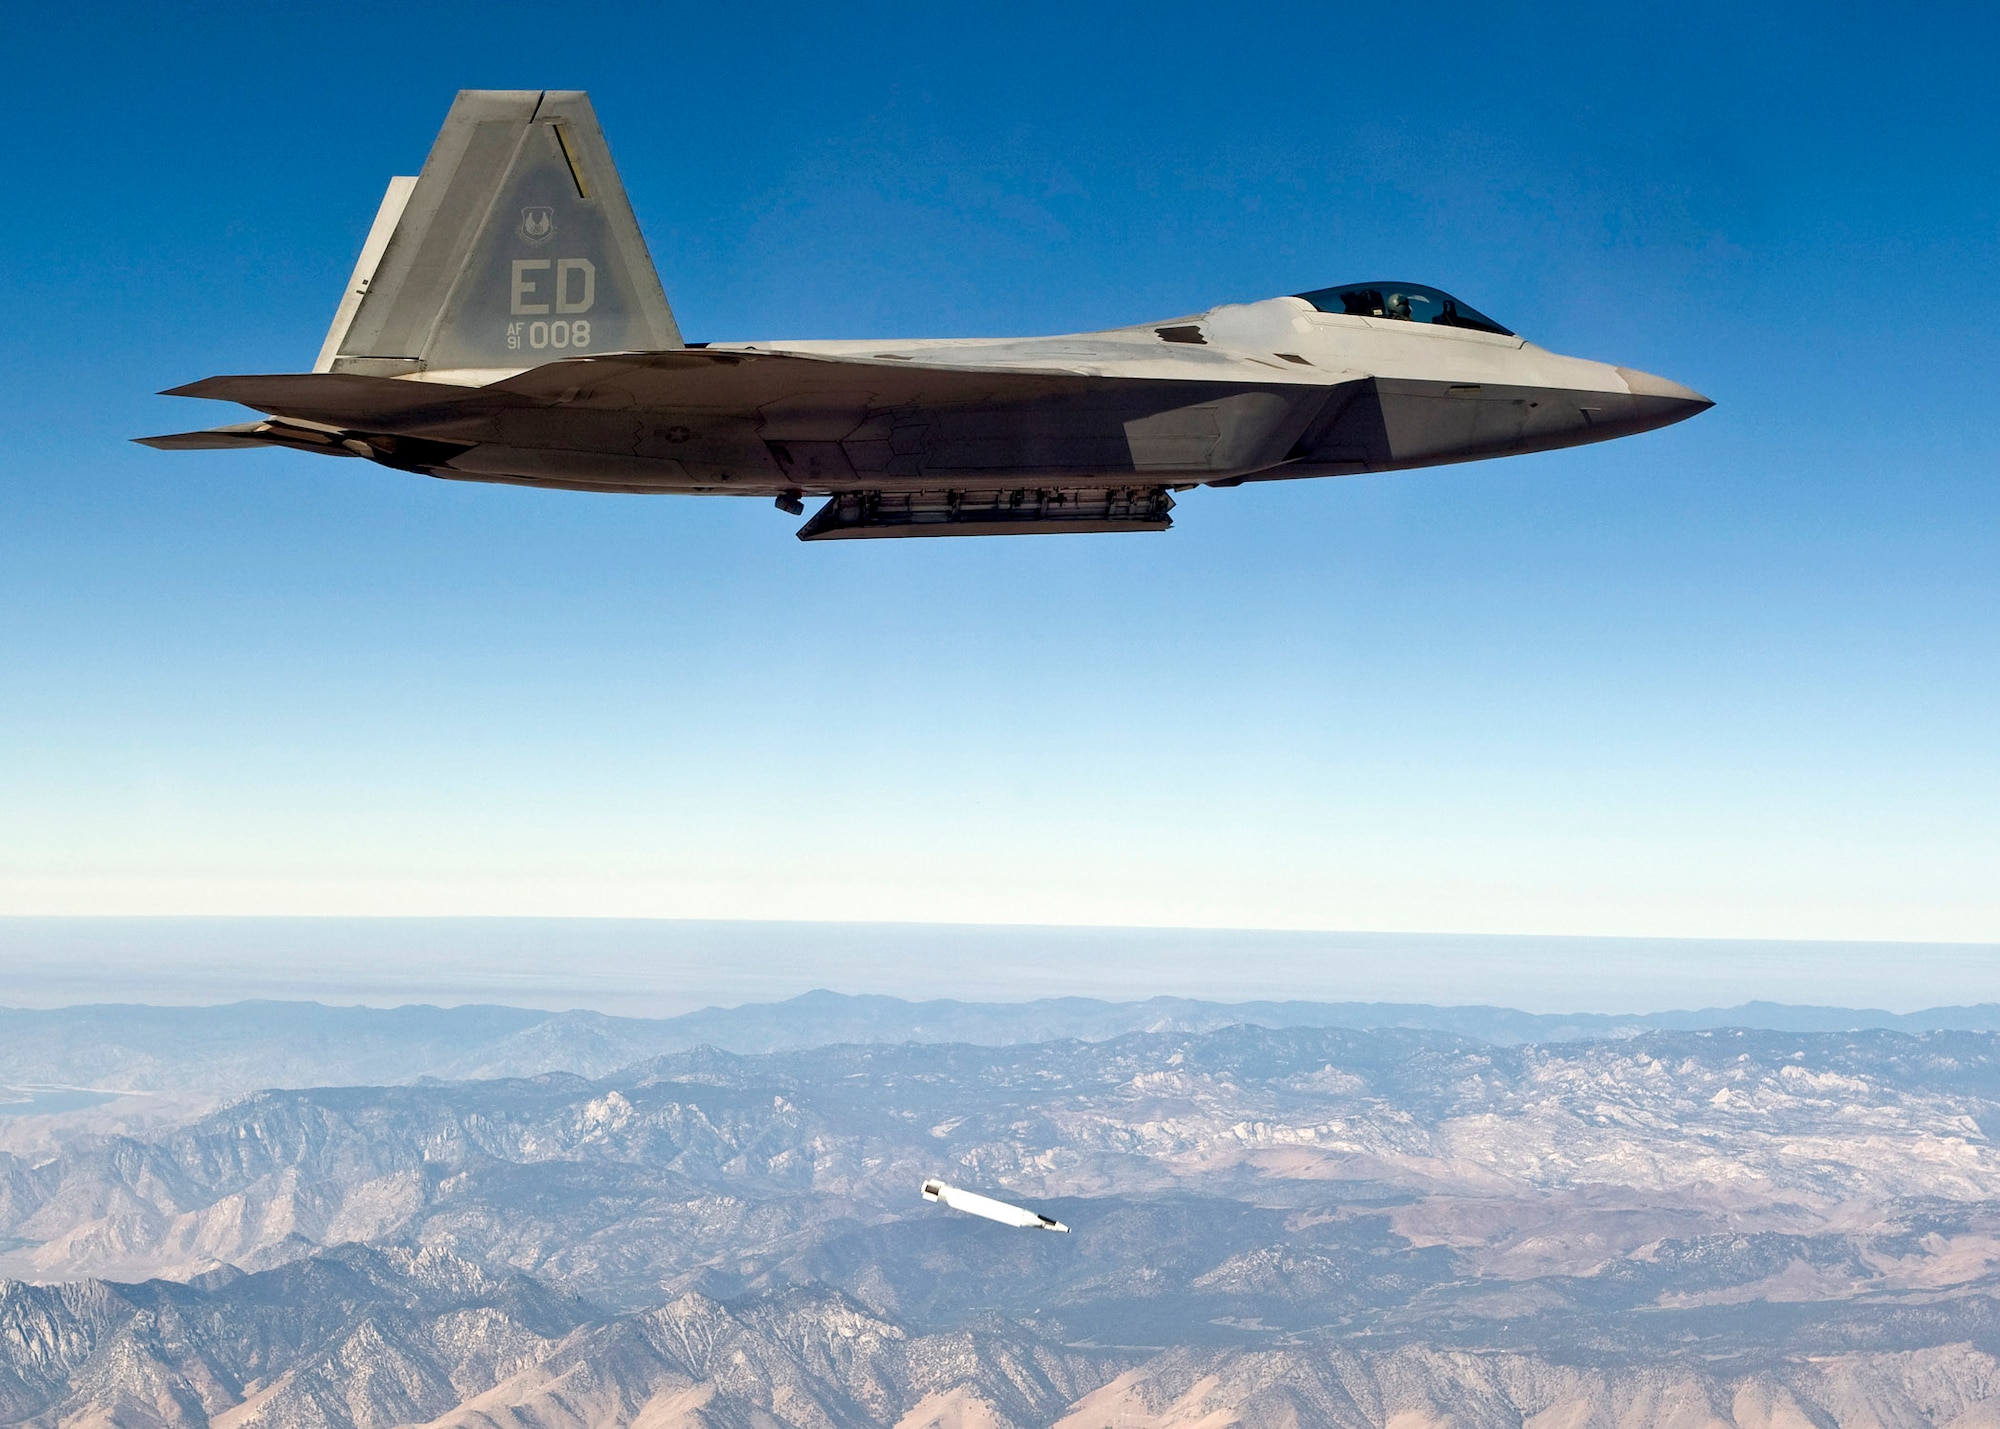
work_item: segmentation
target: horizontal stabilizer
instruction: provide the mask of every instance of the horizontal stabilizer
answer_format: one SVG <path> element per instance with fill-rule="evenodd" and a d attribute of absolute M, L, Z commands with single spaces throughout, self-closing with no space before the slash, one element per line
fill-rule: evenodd
<path fill-rule="evenodd" d="M 268 440 L 255 434 L 256 422 L 232 427 L 137 438 L 133 439 L 136 443 L 160 450 L 178 451 L 236 449 L 269 446 Z"/>
<path fill-rule="evenodd" d="M 319 452 L 339 456 L 361 455 L 348 445 L 341 431 L 301 422 L 264 422 L 260 421 L 230 425 L 199 431 L 132 439 L 138 443 L 155 449 L 176 451 L 241 449 L 275 446 Z"/>
<path fill-rule="evenodd" d="M 864 492 L 835 495 L 796 533 L 801 541 L 866 538 L 1164 531 L 1171 528 L 1172 497 L 1164 487 L 992 491 Z"/>
<path fill-rule="evenodd" d="M 487 389 L 342 373 L 306 373 L 215 376 L 164 391 L 163 395 L 230 401 L 270 413 L 334 415 L 346 426 L 356 421 L 473 402 L 488 406 L 526 405 L 525 399 L 505 395 L 485 396 Z"/>

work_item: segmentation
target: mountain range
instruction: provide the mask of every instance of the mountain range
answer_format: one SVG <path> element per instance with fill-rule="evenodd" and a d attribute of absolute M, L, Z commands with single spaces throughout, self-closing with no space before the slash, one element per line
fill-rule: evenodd
<path fill-rule="evenodd" d="M 1498 1007 L 1378 1003 L 1257 1002 L 1227 1003 L 1165 997 L 1124 1003 L 1072 997 L 1009 1003 L 928 1001 L 816 991 L 783 1002 L 708 1009 L 661 1020 L 584 1011 L 552 1013 L 504 1006 L 328 1006 L 316 1003 L 256 1001 L 193 1007 L 109 1004 L 48 1009 L 0 1008 L 0 1088 L 16 1088 L 15 1109 L 32 1112 L 37 1102 L 23 1091 L 76 1088 L 226 1096 L 268 1087 L 399 1083 L 427 1076 L 451 1079 L 533 1075 L 556 1070 L 597 1077 L 652 1056 L 709 1046 L 738 1053 L 781 1052 L 834 1044 L 962 1043 L 1005 1045 L 1072 1039 L 1097 1041 L 1137 1032 L 1204 1032 L 1235 1026 L 1437 1030 L 1501 1046 L 1631 1037 L 1647 1031 L 1740 1028 L 1786 1031 L 2000 1031 L 2000 1003 L 1906 1012 L 1766 1003 L 1638 1014 L 1539 1014 Z M 0 1090 L 0 1116 L 10 1110 Z"/>
<path fill-rule="evenodd" d="M 1337 1425 L 2000 1424 L 2000 1035 L 1957 1031 L 1629 1030 L 1610 1038 L 1508 1044 L 1427 1028 L 1237 1024 L 1007 1043 L 854 1041 L 746 1054 L 702 1045 L 608 1071 L 264 1089 L 167 1125 L 94 1130 L 87 1111 L 51 1115 L 42 1145 L 0 1157 L 0 1422 L 46 1425 L 951 1425 Z M 1037 1206 L 1076 1228 L 1071 1237 L 1012 1231 L 922 1202 L 916 1186 L 930 1174 Z M 493 1043 L 557 1019 L 476 1009 L 461 1022 Z"/>

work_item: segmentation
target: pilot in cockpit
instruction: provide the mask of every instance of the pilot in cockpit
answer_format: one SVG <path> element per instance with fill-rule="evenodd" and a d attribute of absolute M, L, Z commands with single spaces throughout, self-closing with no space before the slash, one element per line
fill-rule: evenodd
<path fill-rule="evenodd" d="M 1384 319 L 1483 332 L 1503 336 L 1513 336 L 1509 330 L 1442 291 L 1415 284 L 1359 284 L 1347 287 L 1323 289 L 1297 295 L 1322 312 L 1352 317 Z"/>

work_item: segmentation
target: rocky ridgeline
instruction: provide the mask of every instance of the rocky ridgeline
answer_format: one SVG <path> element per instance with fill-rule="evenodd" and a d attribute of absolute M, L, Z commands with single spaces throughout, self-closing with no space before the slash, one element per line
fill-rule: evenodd
<path fill-rule="evenodd" d="M 1987 1425 L 2000 1394 L 2000 1360 L 1968 1343 L 1908 1352 L 1852 1352 L 1808 1358 L 1671 1356 L 1590 1366 L 1519 1351 L 1318 1343 L 1275 1349 L 1194 1345 L 1161 1351 L 1042 1344 L 1020 1329 L 913 1334 L 835 1292 L 798 1289 L 757 1294 L 727 1306 L 691 1292 L 650 1310 L 609 1317 L 518 1276 L 494 1277 L 455 1257 L 346 1247 L 256 1275 L 212 1276 L 197 1284 L 0 1286 L 0 1423 L 155 1429 L 378 1429 L 417 1424 L 477 1429 L 644 1425 L 648 1429 L 811 1429 L 889 1425 L 905 1429 L 1098 1429 L 1206 1425 L 1514 1429 L 1524 1424 L 1632 1429 L 1663 1424 L 1778 1429 L 1829 1424 L 1891 1429 Z"/>
<path fill-rule="evenodd" d="M 0 1386 L 0 1421 L 56 1424 L 94 1422 L 125 1426 L 389 1426 L 433 1421 L 619 1424 L 652 1413 L 656 1422 L 709 1423 L 713 1414 L 672 1418 L 672 1404 L 753 1423 L 759 1410 L 785 1424 L 875 1424 L 936 1392 L 969 1392 L 1019 1423 L 1047 1415 L 1108 1377 L 1106 1356 L 1025 1349 L 974 1334 L 913 1338 L 831 1293 L 764 1295 L 731 1310 L 692 1293 L 645 1312 L 609 1318 L 520 1276 L 494 1277 L 453 1256 L 348 1247 L 256 1275 L 212 1276 L 194 1284 L 28 1286 L 13 1282 L 0 1289 L 0 1340 L 10 1359 Z"/>

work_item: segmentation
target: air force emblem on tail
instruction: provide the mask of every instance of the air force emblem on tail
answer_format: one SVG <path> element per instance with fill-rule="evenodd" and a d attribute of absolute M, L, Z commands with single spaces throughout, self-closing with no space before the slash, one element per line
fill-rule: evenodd
<path fill-rule="evenodd" d="M 521 233 L 529 243 L 539 244 L 547 241 L 555 231 L 554 208 L 544 206 L 531 206 L 522 211 Z"/>
<path fill-rule="evenodd" d="M 588 258 L 513 259 L 511 267 L 510 320 L 507 325 L 506 347 L 509 351 L 589 348 L 592 323 L 584 317 L 594 305 L 596 294 L 596 267 Z M 553 320 L 518 321 L 553 314 Z M 527 210 L 530 214 L 548 210 Z"/>

